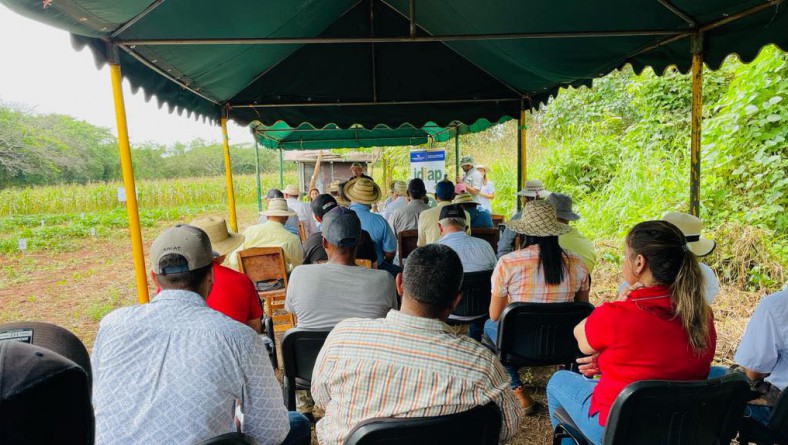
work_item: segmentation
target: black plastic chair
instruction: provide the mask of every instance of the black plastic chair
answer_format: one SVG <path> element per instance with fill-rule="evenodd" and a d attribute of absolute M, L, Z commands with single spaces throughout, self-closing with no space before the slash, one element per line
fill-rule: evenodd
<path fill-rule="evenodd" d="M 292 412 L 296 409 L 295 390 L 306 390 L 310 389 L 313 369 L 318 355 L 330 331 L 324 330 L 309 330 L 301 328 L 291 328 L 282 335 L 281 342 L 283 365 L 283 391 L 286 407 Z"/>
<path fill-rule="evenodd" d="M 361 422 L 353 428 L 344 442 L 345 445 L 429 445 L 450 443 L 454 444 L 497 445 L 502 421 L 500 410 L 495 403 L 491 402 L 483 406 L 479 406 L 465 412 L 449 415 L 430 417 L 406 418 L 372 418 Z"/>
<path fill-rule="evenodd" d="M 495 352 L 503 365 L 520 367 L 535 366 L 563 365 L 572 368 L 577 358 L 583 355 L 579 350 L 573 331 L 575 326 L 591 314 L 594 308 L 590 303 L 577 302 L 561 303 L 524 303 L 519 302 L 509 304 L 503 311 L 499 320 L 497 339 L 494 345 L 485 335 L 485 344 Z"/>
<path fill-rule="evenodd" d="M 491 280 L 492 270 L 484 271 L 465 273 L 463 279 L 461 290 L 462 298 L 457 307 L 447 320 L 448 324 L 455 325 L 468 324 L 489 318 L 489 308 L 491 297 Z M 454 317 L 463 317 L 461 320 Z"/>
<path fill-rule="evenodd" d="M 774 407 L 768 421 L 765 425 L 749 417 L 744 417 L 740 426 L 738 440 L 740 444 L 755 443 L 759 445 L 771 444 L 788 445 L 788 397 L 784 390 Z"/>
<path fill-rule="evenodd" d="M 257 442 L 251 437 L 239 432 L 231 432 L 233 433 L 228 433 L 209 439 L 199 442 L 193 445 L 257 445 Z"/>
<path fill-rule="evenodd" d="M 603 445 L 681 445 L 685 444 L 706 445 L 729 444 L 736 430 L 750 392 L 748 383 L 742 375 L 728 375 L 718 378 L 700 381 L 641 381 L 629 385 L 618 395 L 611 408 L 603 440 Z M 563 409 L 558 409 L 553 415 L 559 422 L 554 432 L 553 445 L 559 445 L 563 438 L 570 437 L 579 445 L 590 444 Z"/>

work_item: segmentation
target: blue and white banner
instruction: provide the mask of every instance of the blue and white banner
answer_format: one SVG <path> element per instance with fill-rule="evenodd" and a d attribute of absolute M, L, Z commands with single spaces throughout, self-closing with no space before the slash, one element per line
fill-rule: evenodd
<path fill-rule="evenodd" d="M 443 179 L 446 171 L 445 162 L 445 151 L 410 151 L 410 178 L 420 178 L 424 181 L 426 188 L 429 193 L 434 193 L 436 184 Z"/>

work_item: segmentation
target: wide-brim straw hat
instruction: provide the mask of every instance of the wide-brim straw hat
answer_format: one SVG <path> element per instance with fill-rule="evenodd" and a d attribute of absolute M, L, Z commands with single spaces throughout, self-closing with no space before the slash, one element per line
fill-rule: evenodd
<path fill-rule="evenodd" d="M 476 170 L 484 170 L 486 174 L 486 172 L 488 171 L 488 169 L 485 165 L 481 164 L 477 164 L 475 167 Z"/>
<path fill-rule="evenodd" d="M 298 186 L 292 184 L 288 184 L 283 191 L 284 194 L 295 196 L 299 196 L 300 194 L 300 190 Z"/>
<path fill-rule="evenodd" d="M 702 220 L 690 214 L 679 212 L 668 212 L 663 215 L 662 219 L 673 224 L 679 228 L 685 236 L 689 250 L 693 252 L 696 256 L 701 257 L 708 255 L 716 248 L 716 241 L 700 237 L 700 233 L 702 228 Z"/>
<path fill-rule="evenodd" d="M 397 180 L 392 182 L 392 191 L 395 193 L 400 196 L 406 196 L 407 194 L 407 184 L 403 181 Z"/>
<path fill-rule="evenodd" d="M 217 252 L 220 256 L 230 253 L 243 243 L 245 238 L 242 234 L 233 233 L 228 231 L 226 222 L 224 218 L 213 216 L 201 216 L 191 221 L 189 225 L 202 229 L 209 237 L 213 251 Z"/>
<path fill-rule="evenodd" d="M 296 213 L 289 208 L 285 199 L 279 198 L 269 200 L 268 207 L 266 211 L 260 212 L 261 215 L 270 216 L 292 216 Z"/>
<path fill-rule="evenodd" d="M 558 222 L 555 207 L 546 201 L 543 200 L 529 201 L 525 206 L 520 218 L 510 221 L 506 227 L 517 233 L 529 236 L 541 237 L 558 236 L 568 233 L 571 229 L 569 225 Z"/>
<path fill-rule="evenodd" d="M 452 202 L 452 204 L 478 204 L 478 203 L 474 201 L 472 196 L 468 193 L 461 193 L 456 195 Z"/>
<path fill-rule="evenodd" d="M 345 184 L 344 189 L 344 195 L 353 202 L 363 204 L 373 204 L 380 200 L 381 194 L 381 189 L 374 181 L 366 178 L 361 177 L 352 179 Z"/>
<path fill-rule="evenodd" d="M 541 181 L 537 180 L 527 180 L 525 186 L 522 190 L 517 193 L 517 195 L 536 199 L 545 199 L 551 192 L 545 190 L 543 185 Z"/>

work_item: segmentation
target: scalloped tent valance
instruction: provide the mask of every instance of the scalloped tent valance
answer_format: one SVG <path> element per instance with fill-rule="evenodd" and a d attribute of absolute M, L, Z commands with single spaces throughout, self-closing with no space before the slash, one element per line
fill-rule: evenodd
<path fill-rule="evenodd" d="M 346 129 L 357 123 L 368 129 L 383 124 L 394 129 L 407 122 L 418 129 L 433 121 L 439 128 L 483 119 L 494 123 L 504 117 L 517 117 L 522 103 L 525 109 L 544 102 L 562 86 L 580 86 L 629 62 L 638 71 L 650 65 L 657 73 L 674 64 L 684 72 L 690 66 L 693 37 L 701 33 L 705 64 L 714 69 L 732 52 L 748 62 L 769 42 L 788 48 L 788 12 L 780 0 L 612 0 L 601 1 L 501 0 L 482 2 L 475 0 L 344 0 L 326 1 L 298 0 L 217 2 L 213 0 L 127 0 L 119 3 L 96 0 L 0 0 L 2 4 L 24 15 L 71 32 L 76 46 L 89 46 L 99 65 L 108 62 L 115 44 L 124 75 L 135 89 L 141 88 L 148 99 L 154 95 L 169 108 L 216 120 L 224 110 L 241 125 L 257 120 L 271 126 L 281 120 L 291 128 L 307 122 L 318 128 L 333 124 Z"/>

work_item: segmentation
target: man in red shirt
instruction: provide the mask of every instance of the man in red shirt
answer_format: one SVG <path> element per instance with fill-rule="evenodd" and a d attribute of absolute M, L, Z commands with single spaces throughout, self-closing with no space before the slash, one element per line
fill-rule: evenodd
<path fill-rule="evenodd" d="M 245 240 L 243 235 L 229 232 L 224 219 L 211 216 L 203 216 L 195 219 L 189 224 L 203 230 L 208 234 L 214 251 L 213 269 L 214 283 L 206 300 L 209 307 L 220 312 L 237 321 L 246 324 L 260 334 L 262 326 L 261 322 L 262 310 L 257 291 L 253 283 L 246 275 L 221 265 L 227 254 L 235 250 Z"/>

